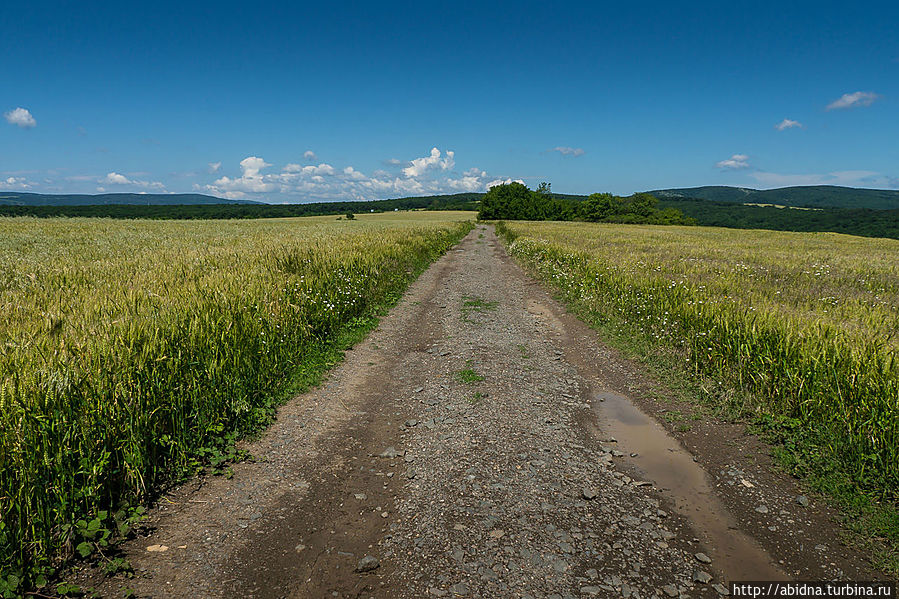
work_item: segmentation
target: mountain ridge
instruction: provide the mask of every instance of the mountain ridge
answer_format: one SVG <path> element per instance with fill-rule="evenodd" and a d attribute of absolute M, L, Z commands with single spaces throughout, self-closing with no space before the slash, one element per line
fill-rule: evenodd
<path fill-rule="evenodd" d="M 828 185 L 817 185 L 813 186 L 795 186 L 763 190 L 742 187 L 720 186 L 704 186 L 685 188 L 659 189 L 646 192 L 654 195 L 660 199 L 695 199 L 742 204 L 755 204 L 811 208 L 858 208 L 878 210 L 892 210 L 899 209 L 899 190 L 870 189 Z"/>

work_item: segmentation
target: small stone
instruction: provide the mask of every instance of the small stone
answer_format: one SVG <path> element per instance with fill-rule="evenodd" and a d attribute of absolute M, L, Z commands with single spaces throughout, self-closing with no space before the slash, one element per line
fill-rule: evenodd
<path fill-rule="evenodd" d="M 464 596 L 469 594 L 469 590 L 468 586 L 464 583 L 460 582 L 450 587 L 450 592 L 456 595 Z"/>
<path fill-rule="evenodd" d="M 767 514 L 769 511 L 768 507 L 764 505 L 761 505 L 757 507 L 756 506 L 755 511 L 761 514 Z"/>
<path fill-rule="evenodd" d="M 594 580 L 599 577 L 598 576 L 598 571 L 595 569 L 588 569 L 586 572 L 586 576 L 592 580 Z"/>
<path fill-rule="evenodd" d="M 357 493 L 353 495 L 355 499 L 358 500 L 362 501 L 367 499 L 367 495 L 363 493 Z"/>
<path fill-rule="evenodd" d="M 674 585 L 669 584 L 661 588 L 663 592 L 670 597 L 677 597 L 679 593 L 677 589 Z"/>
<path fill-rule="evenodd" d="M 414 419 L 410 419 L 405 421 L 405 426 L 409 428 L 410 428 L 414 427 L 418 425 L 418 421 Z"/>
<path fill-rule="evenodd" d="M 430 595 L 432 595 L 436 597 L 444 597 L 448 594 L 447 591 L 435 587 L 431 587 L 428 591 Z"/>
<path fill-rule="evenodd" d="M 598 596 L 601 592 L 600 587 L 596 586 L 585 586 L 580 588 L 580 594 L 588 596 Z"/>
<path fill-rule="evenodd" d="M 729 596 L 730 594 L 729 589 L 719 583 L 712 585 L 712 587 L 719 595 L 724 596 Z"/>
<path fill-rule="evenodd" d="M 167 546 L 158 544 L 154 544 L 147 547 L 146 550 L 149 552 L 164 552 L 168 550 L 170 548 Z"/>
<path fill-rule="evenodd" d="M 709 556 L 705 554 L 700 552 L 695 554 L 695 559 L 701 563 L 705 564 L 709 564 L 713 561 L 712 560 Z"/>
<path fill-rule="evenodd" d="M 809 504 L 809 498 L 803 495 L 799 495 L 796 499 L 797 504 L 798 504 L 803 507 L 807 507 Z"/>
<path fill-rule="evenodd" d="M 383 451 L 379 456 L 379 457 L 391 459 L 404 455 L 406 451 L 399 451 L 392 446 L 390 446 Z"/>
<path fill-rule="evenodd" d="M 368 572 L 377 569 L 380 565 L 379 560 L 372 556 L 365 556 L 358 562 L 356 566 L 355 571 L 361 573 Z"/>
<path fill-rule="evenodd" d="M 414 393 L 418 393 L 422 392 L 424 388 L 423 387 L 419 387 L 414 389 Z"/>
<path fill-rule="evenodd" d="M 295 548 L 296 553 L 297 552 L 301 552 L 305 550 L 306 549 L 306 545 L 302 544 L 298 544 Z"/>
<path fill-rule="evenodd" d="M 582 491 L 582 497 L 587 500 L 592 500 L 597 497 L 597 493 L 594 489 L 590 488 L 584 488 Z"/>
<path fill-rule="evenodd" d="M 754 488 L 754 486 L 752 483 L 745 479 L 741 479 L 741 481 L 740 481 L 743 486 L 747 488 Z"/>
<path fill-rule="evenodd" d="M 505 531 L 500 529 L 494 529 L 489 532 L 489 535 L 491 538 L 498 539 L 505 535 Z"/>
<path fill-rule="evenodd" d="M 704 571 L 698 569 L 693 571 L 692 576 L 692 580 L 699 583 L 703 584 L 707 584 L 711 581 L 713 577 L 708 573 Z"/>

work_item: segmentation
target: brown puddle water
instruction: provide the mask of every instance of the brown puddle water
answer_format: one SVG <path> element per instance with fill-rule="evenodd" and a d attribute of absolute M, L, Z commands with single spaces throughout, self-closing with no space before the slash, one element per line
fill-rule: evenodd
<path fill-rule="evenodd" d="M 593 408 L 597 414 L 604 432 L 618 441 L 619 449 L 627 455 L 634 453 L 639 455 L 628 458 L 647 480 L 663 491 L 673 503 L 677 512 L 688 519 L 692 527 L 707 546 L 714 566 L 721 570 L 728 580 L 783 580 L 787 578 L 757 541 L 737 528 L 730 513 L 717 496 L 709 483 L 706 473 L 666 430 L 624 397 L 613 393 L 602 392 L 594 395 Z"/>

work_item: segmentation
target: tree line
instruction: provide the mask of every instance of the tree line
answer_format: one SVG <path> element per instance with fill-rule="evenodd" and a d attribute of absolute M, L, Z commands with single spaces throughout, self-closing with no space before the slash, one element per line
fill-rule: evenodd
<path fill-rule="evenodd" d="M 659 207 L 657 198 L 647 193 L 638 193 L 625 197 L 618 196 L 608 193 L 595 193 L 582 200 L 576 198 L 553 195 L 549 183 L 541 183 L 535 191 L 521 183 L 514 182 L 493 187 L 483 197 L 479 211 L 479 218 L 483 220 L 554 220 L 646 224 L 692 225 L 698 223 L 695 219 L 687 217 L 678 209 L 671 207 Z"/>

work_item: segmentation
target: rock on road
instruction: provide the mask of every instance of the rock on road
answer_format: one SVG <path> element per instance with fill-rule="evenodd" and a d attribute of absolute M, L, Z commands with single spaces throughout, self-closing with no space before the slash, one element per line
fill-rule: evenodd
<path fill-rule="evenodd" d="M 103 596 L 120 596 L 124 586 L 143 597 L 473 597 L 522 598 L 719 596 L 727 580 L 747 573 L 724 570 L 715 553 L 657 487 L 641 478 L 604 434 L 590 401 L 601 384 L 589 364 L 608 355 L 586 326 L 576 324 L 548 294 L 511 261 L 490 227 L 480 226 L 414 282 L 402 300 L 367 339 L 348 352 L 323 385 L 288 402 L 263 437 L 247 446 L 255 461 L 234 465 L 235 478 L 211 477 L 168 495 L 152 513 L 153 534 L 127 542 L 125 550 L 138 575 L 132 579 L 108 579 L 97 586 Z M 786 578 L 759 546 L 759 573 Z"/>

